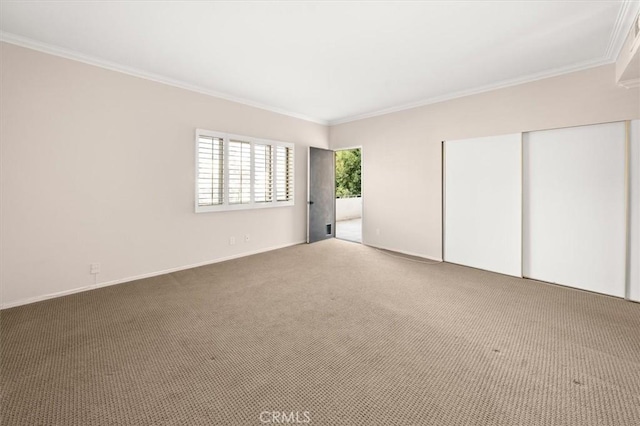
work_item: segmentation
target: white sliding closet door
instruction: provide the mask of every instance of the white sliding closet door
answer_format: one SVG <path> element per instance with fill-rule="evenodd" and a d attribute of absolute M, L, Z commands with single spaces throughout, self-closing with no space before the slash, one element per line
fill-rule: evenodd
<path fill-rule="evenodd" d="M 490 137 L 449 141 L 445 141 L 445 206 L 444 257 L 445 261 L 521 277 L 521 206 L 521 133 Z"/>
<path fill-rule="evenodd" d="M 620 122 L 526 133 L 523 136 L 523 149 L 524 169 L 523 180 L 524 233 L 523 272 L 526 277 L 621 297 L 625 297 L 626 220 L 625 181 L 625 123 Z"/>
<path fill-rule="evenodd" d="M 630 164 L 630 217 L 629 223 L 630 227 L 629 232 L 630 241 L 629 264 L 629 299 L 640 302 L 640 120 L 631 121 L 630 136 L 629 158 Z"/>

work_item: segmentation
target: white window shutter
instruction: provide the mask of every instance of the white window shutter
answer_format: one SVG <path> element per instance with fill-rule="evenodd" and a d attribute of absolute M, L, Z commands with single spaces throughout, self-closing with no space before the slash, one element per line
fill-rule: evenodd
<path fill-rule="evenodd" d="M 254 202 L 259 203 L 273 202 L 273 181 L 274 177 L 273 172 L 273 149 L 272 145 L 255 143 L 254 148 Z"/>
<path fill-rule="evenodd" d="M 249 204 L 251 200 L 251 146 L 250 142 L 234 140 L 230 140 L 228 144 L 227 154 L 228 174 L 228 196 L 229 204 Z"/>
<path fill-rule="evenodd" d="M 211 206 L 223 204 L 224 198 L 224 146 L 222 138 L 200 135 L 198 138 L 198 162 L 197 167 L 198 173 L 197 177 L 198 193 L 198 206 Z"/>
<path fill-rule="evenodd" d="M 293 201 L 294 181 L 294 164 L 293 147 L 278 145 L 276 148 L 276 197 L 277 201 Z"/>

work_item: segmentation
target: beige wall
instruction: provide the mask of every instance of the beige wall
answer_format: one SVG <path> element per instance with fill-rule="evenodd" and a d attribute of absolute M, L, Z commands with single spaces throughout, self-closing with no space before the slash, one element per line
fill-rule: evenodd
<path fill-rule="evenodd" d="M 3 43 L 1 47 L 1 234 L 1 275 L 0 302 L 6 306 L 92 285 L 95 279 L 89 273 L 89 263 L 99 262 L 103 268 L 97 283 L 110 282 L 285 245 L 302 242 L 306 236 L 306 146 L 328 147 L 328 131 L 325 126 L 254 108 Z M 194 131 L 196 127 L 296 143 L 296 207 L 194 214 Z M 228 246 L 228 239 L 236 235 L 236 245 Z M 252 240 L 245 244 L 243 234 L 250 234 Z"/>
<path fill-rule="evenodd" d="M 640 118 L 640 89 L 624 89 L 616 86 L 614 64 L 422 107 L 330 127 L 330 147 L 335 149 L 362 145 L 363 169 L 363 237 L 366 244 L 437 259 L 442 257 L 441 227 L 441 140 L 457 139 Z"/>
<path fill-rule="evenodd" d="M 328 129 L 324 126 L 2 43 L 1 47 L 1 247 L 0 304 L 8 306 L 92 286 L 95 278 L 89 274 L 89 263 L 98 262 L 103 266 L 97 284 L 125 281 L 131 278 L 304 241 L 306 223 L 306 145 L 339 148 L 363 146 L 364 241 L 368 244 L 432 258 L 441 258 L 441 140 L 640 118 L 640 89 L 623 89 L 615 86 L 615 65 L 611 65 L 341 125 Z M 199 214 L 193 213 L 194 159 L 194 129 L 198 127 L 296 143 L 296 207 Z M 233 247 L 227 244 L 232 234 L 238 241 Z M 251 234 L 251 242 L 244 243 L 242 235 Z"/>

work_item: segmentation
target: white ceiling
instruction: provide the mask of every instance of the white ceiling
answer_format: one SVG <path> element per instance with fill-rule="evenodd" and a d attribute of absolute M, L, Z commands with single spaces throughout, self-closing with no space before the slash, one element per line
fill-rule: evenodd
<path fill-rule="evenodd" d="M 640 2 L 589 1 L 437 2 L 154 2 L 2 1 L 0 27 L 4 40 L 180 86 L 304 118 L 331 124 L 401 109 L 611 62 L 615 59 Z"/>

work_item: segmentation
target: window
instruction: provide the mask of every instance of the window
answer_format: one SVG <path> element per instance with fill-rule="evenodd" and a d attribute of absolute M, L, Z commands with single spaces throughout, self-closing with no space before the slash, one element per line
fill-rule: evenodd
<path fill-rule="evenodd" d="M 196 212 L 203 212 L 267 207 L 288 206 L 294 205 L 294 144 L 272 141 L 196 129 Z"/>

